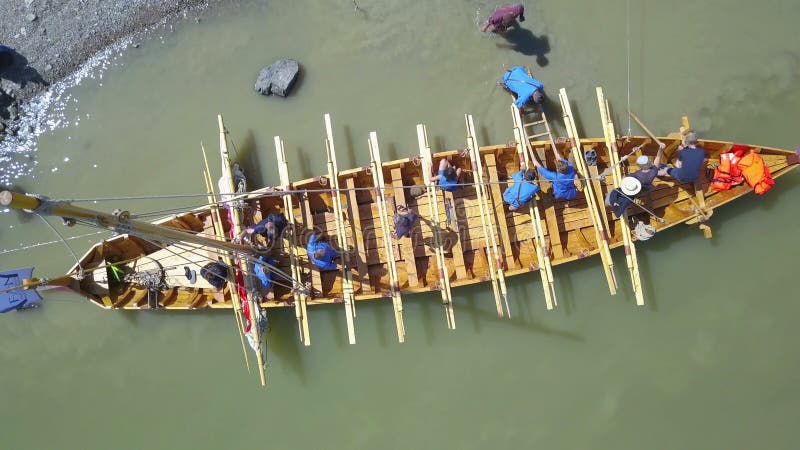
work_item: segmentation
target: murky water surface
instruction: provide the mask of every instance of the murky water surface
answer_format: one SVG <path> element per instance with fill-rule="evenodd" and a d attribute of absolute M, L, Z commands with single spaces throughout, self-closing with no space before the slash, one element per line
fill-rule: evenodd
<path fill-rule="evenodd" d="M 561 307 L 547 314 L 538 275 L 509 279 L 512 320 L 497 319 L 489 287 L 455 291 L 456 332 L 448 331 L 436 296 L 405 297 L 407 343 L 397 345 L 389 300 L 358 305 L 357 346 L 348 346 L 342 307 L 313 308 L 310 317 L 313 345 L 304 349 L 297 341 L 293 310 L 271 311 L 269 388 L 258 389 L 256 375 L 247 373 L 230 313 L 107 312 L 67 292 L 47 292 L 43 309 L 0 316 L 0 359 L 5 387 L 0 392 L 0 425 L 4 449 L 236 448 L 610 448 L 795 449 L 800 361 L 797 356 L 799 302 L 796 294 L 800 174 L 792 174 L 762 198 L 748 197 L 714 214 L 714 240 L 706 241 L 696 229 L 681 226 L 639 246 L 647 306 L 635 308 L 621 254 L 616 253 L 620 293 L 609 297 L 598 258 L 555 269 Z M 416 154 L 415 124 L 426 123 L 436 150 L 464 146 L 463 112 L 474 114 L 482 145 L 512 139 L 509 97 L 496 84 L 506 67 L 529 64 L 551 94 L 566 86 L 584 134 L 600 135 L 594 86 L 602 85 L 616 112 L 618 130 L 627 133 L 626 103 L 662 135 L 676 129 L 684 113 L 705 137 L 789 148 L 799 145 L 795 131 L 800 108 L 796 27 L 800 6 L 795 0 L 677 2 L 569 1 L 526 2 L 526 27 L 511 40 L 479 33 L 479 21 L 499 5 L 486 2 L 360 0 L 356 11 L 351 2 L 246 2 L 188 20 L 122 51 L 103 73 L 64 91 L 65 101 L 52 103 L 64 125 L 40 135 L 32 166 L 26 161 L 18 186 L 53 197 L 86 199 L 202 193 L 200 142 L 216 151 L 216 113 L 223 114 L 254 185 L 277 184 L 272 136 L 283 136 L 295 179 L 324 172 L 323 113 L 332 113 L 340 168 L 367 163 L 367 133 L 377 131 L 385 159 Z M 293 95 L 286 99 L 260 97 L 251 88 L 259 69 L 280 57 L 298 58 L 304 71 Z M 34 264 L 39 275 L 59 274 L 73 259 L 60 243 L 1 254 L 3 269 Z M 58 239 L 43 222 L 0 213 L 0 249 L 7 250 Z M 197 203 L 187 200 L 103 201 L 89 205 L 106 210 L 158 211 Z M 78 255 L 100 236 L 90 229 L 66 229 L 53 222 Z"/>

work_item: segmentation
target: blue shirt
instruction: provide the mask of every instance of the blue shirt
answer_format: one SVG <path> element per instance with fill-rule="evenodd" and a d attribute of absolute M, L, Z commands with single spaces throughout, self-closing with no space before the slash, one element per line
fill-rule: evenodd
<path fill-rule="evenodd" d="M 577 189 L 574 183 L 575 173 L 573 165 L 568 161 L 564 159 L 559 159 L 567 164 L 569 169 L 567 173 L 563 174 L 556 171 L 551 171 L 543 167 L 537 168 L 540 175 L 553 182 L 553 193 L 556 199 L 560 199 L 569 200 L 574 199 L 577 195 Z"/>
<path fill-rule="evenodd" d="M 510 69 L 503 75 L 502 80 L 503 85 L 509 90 L 515 93 L 517 97 L 514 103 L 520 109 L 532 98 L 534 93 L 537 91 L 544 95 L 543 85 L 540 81 L 530 77 L 524 67 L 520 66 L 515 66 Z"/>
<path fill-rule="evenodd" d="M 679 151 L 678 156 L 679 161 L 681 161 L 681 168 L 674 168 L 669 170 L 669 175 L 678 180 L 684 182 L 692 182 L 697 179 L 706 156 L 704 148 L 696 147 L 687 147 Z"/>
<path fill-rule="evenodd" d="M 265 288 L 271 288 L 273 275 L 267 266 L 268 264 L 273 266 L 277 263 L 274 258 L 267 258 L 266 256 L 262 256 L 254 266 L 254 271 L 256 275 L 259 279 Z"/>
<path fill-rule="evenodd" d="M 453 180 L 447 180 L 444 174 L 444 170 L 438 170 L 438 174 L 441 178 L 437 181 L 441 189 L 452 192 L 457 190 L 461 186 L 458 186 L 458 176 Z"/>
<path fill-rule="evenodd" d="M 262 220 L 253 226 L 254 233 L 259 234 L 269 239 L 275 236 L 280 236 L 281 232 L 287 226 L 287 221 L 283 215 L 278 213 L 272 213 Z M 273 233 L 267 233 L 266 224 L 272 222 L 274 227 Z"/>
<path fill-rule="evenodd" d="M 394 216 L 395 232 L 397 238 L 401 238 L 406 236 L 410 236 L 410 232 L 414 224 L 417 219 L 417 215 L 414 213 L 409 211 L 409 212 L 401 214 L 397 214 Z M 402 217 L 408 219 L 407 223 L 403 223 Z"/>
<path fill-rule="evenodd" d="M 339 254 L 330 244 L 324 241 L 318 241 L 317 235 L 312 235 L 308 242 L 307 249 L 308 256 L 311 261 L 322 270 L 333 270 L 337 268 L 337 265 L 333 261 Z M 325 255 L 320 259 L 316 259 L 313 254 L 318 250 L 323 250 Z"/>
<path fill-rule="evenodd" d="M 512 175 L 512 179 L 516 182 L 514 184 L 506 189 L 503 194 L 504 201 L 514 208 L 519 208 L 530 200 L 539 191 L 540 187 L 523 179 L 524 172 L 520 171 Z"/>

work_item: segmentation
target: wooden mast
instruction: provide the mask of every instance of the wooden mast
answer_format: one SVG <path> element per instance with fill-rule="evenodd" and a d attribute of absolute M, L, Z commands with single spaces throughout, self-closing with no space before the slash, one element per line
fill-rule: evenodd
<path fill-rule="evenodd" d="M 250 324 L 258 365 L 260 380 L 262 386 L 266 385 L 265 366 L 262 350 L 260 330 L 258 318 L 260 312 L 256 309 L 261 307 L 255 300 L 250 284 L 250 276 L 248 272 L 248 264 L 246 260 L 242 262 L 240 259 L 238 269 L 245 284 L 246 294 L 246 298 L 249 308 Z M 218 114 L 218 119 L 221 163 L 223 171 L 220 183 L 226 183 L 230 194 L 234 194 L 236 190 L 234 184 L 233 175 L 231 171 L 230 159 L 227 147 L 227 138 L 222 116 Z M 233 202 L 229 202 L 228 206 L 231 216 L 232 236 L 239 236 L 242 231 L 242 218 L 239 210 Z M 236 278 L 236 288 L 238 288 L 238 278 Z"/>
<path fill-rule="evenodd" d="M 439 287 L 449 329 L 455 329 L 455 322 L 449 274 L 444 257 L 441 233 L 441 228 L 438 204 L 438 195 L 434 184 L 431 180 L 432 176 L 432 158 L 425 125 L 418 123 L 417 128 L 418 142 L 422 164 L 423 179 L 426 187 L 426 195 L 430 209 L 431 218 L 430 223 L 433 236 L 433 248 L 435 255 L 438 269 L 439 283 Z"/>
<path fill-rule="evenodd" d="M 215 237 L 219 240 L 225 240 L 223 226 L 219 215 L 218 204 L 209 167 L 206 153 L 204 147 L 201 142 L 201 148 L 204 164 L 204 168 L 203 175 L 208 193 L 208 200 L 210 205 L 212 226 L 214 230 Z M 237 289 L 233 288 L 230 292 L 233 309 L 242 348 L 245 358 L 247 368 L 249 373 L 250 369 L 249 360 L 244 341 L 245 328 L 241 303 Z M 231 268 L 233 263 L 228 253 L 225 253 L 226 264 Z"/>
<path fill-rule="evenodd" d="M 622 174 L 619 157 L 619 150 L 617 147 L 615 136 L 616 136 L 614 124 L 611 118 L 610 110 L 608 102 L 605 98 L 602 87 L 597 87 L 596 91 L 606 145 L 609 156 L 610 164 L 613 166 L 612 175 L 615 187 L 621 186 Z M 623 214 L 619 221 L 624 245 L 626 259 L 626 263 L 630 273 L 632 285 L 637 305 L 644 305 L 644 301 L 638 264 L 638 260 L 635 246 L 631 234 L 627 210 Z"/>
<path fill-rule="evenodd" d="M 328 175 L 332 188 L 331 193 L 337 238 L 341 259 L 342 283 L 342 291 L 345 308 L 349 340 L 349 344 L 355 344 L 354 319 L 356 315 L 355 310 L 355 301 L 351 269 L 349 265 L 349 249 L 347 244 L 346 231 L 342 211 L 339 181 L 339 175 L 334 143 L 333 144 L 332 128 L 329 114 L 325 114 L 324 119 L 326 131 L 325 143 L 328 160 Z"/>
<path fill-rule="evenodd" d="M 370 154 L 372 176 L 376 194 L 376 202 L 378 207 L 383 237 L 383 242 L 389 273 L 390 294 L 392 299 L 395 314 L 396 324 L 399 342 L 403 343 L 405 340 L 405 333 L 402 302 L 393 243 L 391 238 L 392 234 L 389 223 L 384 190 L 386 189 L 383 173 L 383 168 L 377 138 L 376 132 L 370 132 L 368 143 Z"/>
<path fill-rule="evenodd" d="M 493 220 L 494 212 L 489 203 L 487 190 L 484 181 L 479 147 L 477 143 L 472 115 L 465 114 L 465 122 L 467 130 L 467 146 L 470 153 L 470 157 L 477 198 L 479 204 L 482 230 L 484 236 L 485 248 L 490 276 L 498 314 L 501 318 L 504 314 L 503 305 L 504 303 L 506 312 L 510 318 L 510 311 L 507 300 L 507 291 L 501 258 L 496 238 Z"/>
<path fill-rule="evenodd" d="M 541 226 L 541 221 L 536 197 L 535 196 L 530 199 L 529 213 L 534 239 L 534 246 L 537 258 L 538 268 L 543 285 L 543 289 L 545 300 L 547 310 L 552 310 L 557 303 L 551 264 L 544 237 L 544 232 Z M 530 168 L 530 157 L 526 148 L 530 146 L 520 111 L 514 103 L 511 104 L 512 117 L 514 124 L 514 133 L 517 153 L 521 164 L 526 169 Z"/>
<path fill-rule="evenodd" d="M 603 267 L 611 295 L 616 294 L 617 286 L 613 268 L 613 260 L 610 253 L 607 231 L 604 227 L 601 212 L 598 208 L 594 184 L 589 179 L 589 173 L 586 166 L 577 129 L 565 89 L 561 88 L 559 92 L 559 97 L 563 113 L 563 118 L 568 135 L 572 142 L 574 159 L 579 175 L 585 180 L 585 197 L 587 201 L 587 208 L 594 226 L 596 240 L 603 263 Z"/>
<path fill-rule="evenodd" d="M 307 297 L 302 286 L 293 285 L 301 282 L 302 276 L 297 249 L 297 241 L 296 222 L 294 214 L 291 191 L 291 185 L 283 142 L 279 136 L 274 136 L 278 166 L 278 170 L 281 184 L 280 188 L 284 191 L 282 198 L 289 228 L 289 241 L 288 252 L 293 282 L 292 290 L 295 306 L 295 313 L 298 325 L 299 336 L 302 343 L 307 346 L 311 345 L 307 313 Z"/>

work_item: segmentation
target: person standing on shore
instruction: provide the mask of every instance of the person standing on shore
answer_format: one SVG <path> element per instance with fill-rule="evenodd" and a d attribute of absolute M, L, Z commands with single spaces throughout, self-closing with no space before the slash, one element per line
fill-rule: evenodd
<path fill-rule="evenodd" d="M 485 32 L 491 28 L 491 32 L 500 33 L 504 32 L 512 26 L 519 27 L 518 18 L 520 23 L 521 22 L 525 21 L 524 12 L 524 7 L 521 3 L 514 5 L 505 5 L 497 9 L 489 18 L 482 27 L 481 31 Z"/>

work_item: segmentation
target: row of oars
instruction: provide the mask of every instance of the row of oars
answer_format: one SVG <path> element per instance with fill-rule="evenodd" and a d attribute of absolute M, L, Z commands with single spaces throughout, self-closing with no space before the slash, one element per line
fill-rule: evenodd
<path fill-rule="evenodd" d="M 477 143 L 473 117 L 466 113 L 465 120 L 467 131 L 467 147 L 469 152 L 477 199 L 479 205 L 481 221 L 488 267 L 498 314 L 501 318 L 504 314 L 503 303 L 508 317 L 511 315 L 507 299 L 507 291 L 502 263 L 494 226 L 494 211 L 489 200 L 487 189 L 483 177 L 483 169 L 480 157 L 479 147 Z"/>
<path fill-rule="evenodd" d="M 302 273 L 298 251 L 298 245 L 296 229 L 296 220 L 294 214 L 292 195 L 282 195 L 285 216 L 286 216 L 290 232 L 288 236 L 289 241 L 288 252 L 293 282 L 292 292 L 295 305 L 295 311 L 300 339 L 308 347 L 311 344 L 307 313 L 307 296 L 304 289 L 296 284 L 302 282 Z M 280 189 L 287 193 L 290 192 L 291 186 L 283 141 L 276 135 L 274 139 L 280 180 Z"/>
<path fill-rule="evenodd" d="M 356 316 L 355 307 L 355 298 L 353 284 L 352 273 L 349 262 L 349 248 L 347 243 L 345 222 L 342 210 L 338 167 L 333 139 L 332 128 L 329 114 L 324 114 L 326 134 L 325 143 L 328 162 L 327 161 L 329 182 L 332 188 L 331 195 L 336 228 L 337 241 L 340 249 L 343 300 L 345 307 L 349 344 L 355 344 L 354 320 Z"/>
<path fill-rule="evenodd" d="M 534 248 L 536 253 L 540 276 L 542 280 L 546 306 L 547 310 L 552 310 L 557 303 L 552 266 L 547 248 L 536 198 L 535 195 L 530 201 L 529 211 L 534 240 Z M 512 103 L 511 108 L 514 130 L 516 149 L 522 168 L 526 169 L 530 167 L 530 159 L 529 152 L 533 152 L 525 129 L 520 110 Z M 549 232 L 558 232 L 558 230 L 552 230 Z"/>

